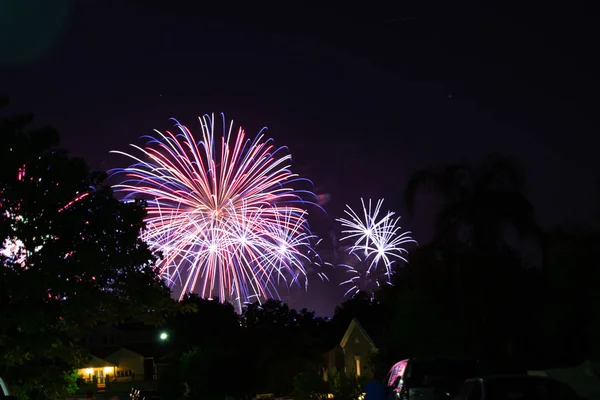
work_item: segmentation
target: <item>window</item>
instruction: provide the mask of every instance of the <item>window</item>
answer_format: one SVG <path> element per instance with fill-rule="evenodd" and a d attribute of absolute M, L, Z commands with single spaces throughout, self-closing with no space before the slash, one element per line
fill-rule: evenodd
<path fill-rule="evenodd" d="M 361 376 L 361 369 L 360 356 L 355 356 L 355 362 L 356 376 L 359 377 Z"/>

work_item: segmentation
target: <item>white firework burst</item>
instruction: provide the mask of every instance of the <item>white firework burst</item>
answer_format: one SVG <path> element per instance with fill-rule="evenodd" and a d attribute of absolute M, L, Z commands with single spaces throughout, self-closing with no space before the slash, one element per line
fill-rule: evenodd
<path fill-rule="evenodd" d="M 384 278 L 375 279 L 379 283 L 385 280 L 390 283 L 393 270 L 393 264 L 398 261 L 407 262 L 405 256 L 408 252 L 405 247 L 408 244 L 416 242 L 408 231 L 404 232 L 399 224 L 401 217 L 396 217 L 393 211 L 382 212 L 383 199 L 378 200 L 374 206 L 370 198 L 367 203 L 361 198 L 362 210 L 362 217 L 347 204 L 345 212 L 348 217 L 336 219 L 343 227 L 340 242 L 352 241 L 347 252 L 353 255 L 360 261 L 366 263 L 367 267 L 364 272 L 365 278 L 383 274 Z M 361 279 L 362 274 L 354 267 L 349 266 L 348 270 L 353 274 L 353 278 L 341 284 L 355 283 L 357 279 Z M 374 273 L 381 265 L 385 269 L 378 274 Z"/>

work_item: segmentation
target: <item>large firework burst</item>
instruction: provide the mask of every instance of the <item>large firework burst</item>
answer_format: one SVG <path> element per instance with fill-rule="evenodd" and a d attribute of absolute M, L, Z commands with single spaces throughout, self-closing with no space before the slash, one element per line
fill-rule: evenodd
<path fill-rule="evenodd" d="M 155 131 L 156 137 L 150 137 L 145 147 L 130 145 L 141 153 L 139 157 L 122 152 L 114 151 L 135 160 L 134 164 L 126 168 L 113 171 L 125 177 L 114 189 L 125 193 L 127 197 L 141 197 L 148 200 L 147 231 L 143 234 L 150 247 L 164 254 L 158 266 L 166 282 L 179 291 L 180 299 L 188 292 L 194 292 L 206 298 L 217 297 L 241 305 L 248 301 L 278 296 L 276 286 L 282 282 L 288 285 L 307 279 L 304 267 L 313 237 L 308 228 L 302 194 L 313 194 L 309 191 L 296 190 L 289 185 L 302 179 L 290 171 L 291 156 L 285 153 L 286 148 L 275 148 L 271 139 L 265 139 L 262 130 L 254 140 L 248 140 L 242 127 L 233 134 L 233 121 L 227 126 L 223 115 L 223 135 L 215 135 L 215 117 L 206 115 L 200 118 L 202 133 L 200 140 L 196 140 L 188 128 L 176 122 L 177 133 Z"/>
<path fill-rule="evenodd" d="M 385 283 L 390 283 L 393 272 L 393 264 L 397 261 L 406 261 L 404 256 L 407 252 L 404 245 L 417 242 L 411 238 L 411 232 L 402 232 L 399 225 L 400 217 L 394 217 L 396 213 L 389 211 L 384 214 L 381 210 L 383 199 L 378 200 L 375 207 L 370 199 L 367 204 L 361 198 L 362 210 L 362 217 L 347 205 L 345 212 L 349 218 L 340 218 L 336 220 L 343 226 L 341 241 L 354 241 L 349 247 L 348 252 L 356 257 L 360 263 L 366 264 L 365 269 L 347 265 L 348 271 L 352 274 L 352 278 L 341 284 L 348 284 L 352 286 L 346 294 L 355 292 L 359 287 L 356 280 L 369 278 L 375 282 L 378 287 Z M 383 271 L 377 271 L 383 265 Z"/>

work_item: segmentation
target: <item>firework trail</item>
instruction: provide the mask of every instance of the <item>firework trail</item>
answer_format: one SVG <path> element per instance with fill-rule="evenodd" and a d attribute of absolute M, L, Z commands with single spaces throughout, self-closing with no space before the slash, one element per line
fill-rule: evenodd
<path fill-rule="evenodd" d="M 395 212 L 389 211 L 384 214 L 381 210 L 383 199 L 378 200 L 375 207 L 370 199 L 367 204 L 361 198 L 362 210 L 362 217 L 347 204 L 345 212 L 348 217 L 335 220 L 341 223 L 343 228 L 340 242 L 350 241 L 351 243 L 348 249 L 348 253 L 356 257 L 358 265 L 344 264 L 348 271 L 353 277 L 341 284 L 351 286 L 346 295 L 360 291 L 359 279 L 366 279 L 373 282 L 379 287 L 384 283 L 390 283 L 393 272 L 393 264 L 398 260 L 406 262 L 404 256 L 407 252 L 404 246 L 410 243 L 417 243 L 411 237 L 411 232 L 402 232 L 399 225 L 400 217 L 394 218 Z M 383 264 L 383 271 L 379 268 Z"/>
<path fill-rule="evenodd" d="M 298 284 L 307 278 L 305 268 L 313 237 L 308 228 L 305 205 L 314 203 L 303 200 L 304 195 L 315 195 L 311 192 L 291 188 L 294 182 L 305 181 L 290 171 L 291 156 L 285 153 L 286 148 L 275 148 L 271 139 L 265 139 L 262 130 L 254 140 L 247 139 L 243 128 L 233 133 L 233 121 L 227 126 L 223 115 L 223 135 L 215 135 L 215 117 L 206 115 L 200 118 L 202 135 L 197 142 L 188 128 L 176 122 L 177 133 L 155 131 L 156 137 L 149 137 L 145 147 L 130 145 L 140 153 L 139 157 L 118 151 L 113 151 L 135 161 L 130 167 L 111 171 L 122 176 L 121 182 L 115 186 L 115 190 L 125 193 L 125 198 L 144 198 L 148 200 L 147 228 L 143 237 L 153 250 L 161 252 L 163 256 L 158 265 L 161 275 L 170 286 L 179 289 L 180 299 L 187 293 L 194 292 L 206 298 L 218 297 L 223 301 L 235 302 L 239 309 L 245 302 L 279 296 L 276 287 L 279 283 Z"/>
<path fill-rule="evenodd" d="M 321 252 L 318 250 L 319 244 L 323 242 L 323 238 L 319 238 L 316 242 L 313 247 L 308 253 L 310 261 L 307 267 L 307 272 L 311 271 L 310 272 L 314 274 L 323 282 L 329 282 L 329 278 L 326 272 L 329 268 L 330 271 L 333 267 L 333 264 L 329 262 L 323 260 L 321 256 Z"/>
<path fill-rule="evenodd" d="M 339 264 L 339 266 L 346 269 L 347 280 L 341 282 L 340 286 L 345 286 L 348 288 L 344 295 L 344 297 L 350 296 L 351 297 L 362 291 L 369 294 L 372 300 L 376 291 L 385 285 L 391 285 L 390 277 L 386 272 L 381 269 L 370 270 L 363 268 L 359 262 L 359 265 Z"/>

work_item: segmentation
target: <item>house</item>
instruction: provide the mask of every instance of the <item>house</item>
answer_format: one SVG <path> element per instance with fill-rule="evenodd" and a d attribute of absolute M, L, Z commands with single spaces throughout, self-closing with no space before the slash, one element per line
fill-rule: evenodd
<path fill-rule="evenodd" d="M 324 373 L 324 379 L 327 381 L 333 370 L 344 371 L 345 373 L 368 379 L 373 377 L 374 373 L 374 367 L 372 361 L 372 357 L 378 351 L 374 342 L 365 330 L 356 319 L 352 319 L 340 342 L 333 347 L 326 355 L 326 367 Z"/>
<path fill-rule="evenodd" d="M 114 373 L 117 367 L 116 365 L 96 356 L 92 355 L 84 367 L 77 370 L 77 373 L 80 379 L 84 380 L 85 382 L 89 382 L 104 383 L 106 376 L 114 376 Z"/>
<path fill-rule="evenodd" d="M 116 327 L 111 326 L 98 328 L 91 332 L 81 339 L 82 346 L 87 348 L 92 355 L 86 364 L 77 370 L 79 377 L 86 385 L 85 390 L 103 390 L 106 382 L 109 389 L 129 391 L 134 386 L 139 388 L 150 389 L 154 387 L 158 378 L 159 368 L 164 370 L 164 364 L 169 362 L 168 353 L 170 346 L 162 339 L 156 329 L 136 324 L 129 324 Z"/>
<path fill-rule="evenodd" d="M 77 370 L 79 377 L 88 383 L 95 382 L 99 384 L 106 382 L 131 382 L 137 380 L 144 380 L 147 374 L 145 373 L 147 368 L 146 357 L 126 348 L 113 348 L 106 352 L 104 356 L 92 355 L 91 359 L 81 368 Z M 155 375 L 154 370 L 151 375 Z"/>

